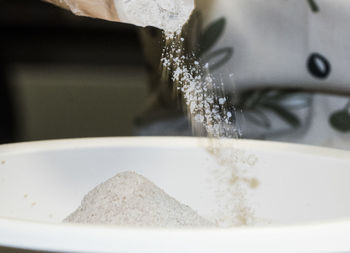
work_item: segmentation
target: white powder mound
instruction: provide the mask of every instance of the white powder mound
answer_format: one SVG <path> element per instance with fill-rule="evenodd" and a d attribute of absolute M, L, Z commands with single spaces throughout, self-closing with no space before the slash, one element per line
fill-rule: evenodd
<path fill-rule="evenodd" d="M 189 0 L 115 0 L 117 2 L 122 1 L 122 6 L 125 17 L 127 21 L 136 25 L 143 26 L 153 26 L 162 29 L 168 33 L 179 33 L 184 25 L 187 21 L 193 10 L 193 4 L 188 4 Z"/>
<path fill-rule="evenodd" d="M 167 194 L 161 189 L 144 177 L 132 172 L 125 172 L 119 174 L 96 187 L 85 196 L 79 208 L 65 219 L 64 222 L 74 223 L 97 224 L 105 224 L 122 226 L 141 227 L 188 227 L 213 226 L 210 222 L 201 217 L 189 207 L 179 202 Z"/>

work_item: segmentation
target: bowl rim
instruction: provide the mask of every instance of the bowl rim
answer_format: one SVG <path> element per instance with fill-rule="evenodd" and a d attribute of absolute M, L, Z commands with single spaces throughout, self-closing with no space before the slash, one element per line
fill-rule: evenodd
<path fill-rule="evenodd" d="M 198 252 L 211 253 L 219 248 L 221 252 L 227 253 L 237 249 L 243 252 L 287 252 L 347 252 L 350 248 L 350 242 L 348 236 L 350 232 L 350 220 L 341 220 L 334 222 L 282 226 L 260 227 L 241 227 L 225 229 L 218 228 L 214 229 L 176 229 L 122 228 L 105 226 L 74 224 L 54 224 L 4 219 L 0 219 L 0 247 L 16 248 L 30 250 L 42 250 L 56 252 L 136 252 L 144 253 L 155 252 Z"/>
<path fill-rule="evenodd" d="M 313 252 L 350 251 L 350 241 L 348 237 L 350 233 L 350 218 L 341 218 L 336 220 L 286 225 L 277 225 L 265 227 L 241 227 L 225 229 L 216 228 L 188 229 L 122 228 L 118 227 L 74 224 L 48 223 L 34 222 L 16 219 L 0 218 L 0 246 L 14 248 L 60 252 L 149 252 L 177 252 L 182 251 L 187 252 L 191 251 L 207 253 L 220 249 L 220 252 L 231 252 L 235 249 L 244 252 L 279 252 L 283 250 L 289 252 L 296 251 Z M 53 150 L 78 149 L 102 147 L 135 146 L 152 146 L 157 147 L 166 145 L 173 148 L 194 147 L 207 144 L 208 139 L 191 137 L 107 137 L 105 138 L 85 138 L 39 141 L 0 145 L 0 157 L 5 155 Z M 237 148 L 248 149 L 252 147 L 256 150 L 264 150 L 268 148 L 282 152 L 290 152 L 329 157 L 350 161 L 350 151 L 296 144 L 251 140 L 242 140 L 223 139 L 221 144 Z"/>
<path fill-rule="evenodd" d="M 53 150 L 72 149 L 83 148 L 102 147 L 125 146 L 131 147 L 136 145 L 141 147 L 148 146 L 157 147 L 165 145 L 172 147 L 198 147 L 198 145 L 207 146 L 209 141 L 220 141 L 220 145 L 226 145 L 234 148 L 247 149 L 252 147 L 256 150 L 265 150 L 269 148 L 284 152 L 298 153 L 302 153 L 310 155 L 319 155 L 327 157 L 332 157 L 340 159 L 350 160 L 350 151 L 339 149 L 318 146 L 280 142 L 259 140 L 239 139 L 213 139 L 198 137 L 98 137 L 94 138 L 78 138 L 51 140 L 47 140 L 26 142 L 22 142 L 0 145 L 0 154 L 4 155 L 17 153 L 35 152 L 43 150 Z"/>

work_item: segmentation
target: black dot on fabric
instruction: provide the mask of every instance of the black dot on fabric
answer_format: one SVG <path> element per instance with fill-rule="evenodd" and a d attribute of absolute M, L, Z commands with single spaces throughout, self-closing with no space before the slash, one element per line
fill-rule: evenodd
<path fill-rule="evenodd" d="M 307 62 L 307 66 L 308 70 L 313 77 L 321 79 L 326 79 L 329 75 L 331 71 L 331 65 L 327 59 L 323 56 L 322 55 L 317 53 L 314 53 L 310 55 Z"/>

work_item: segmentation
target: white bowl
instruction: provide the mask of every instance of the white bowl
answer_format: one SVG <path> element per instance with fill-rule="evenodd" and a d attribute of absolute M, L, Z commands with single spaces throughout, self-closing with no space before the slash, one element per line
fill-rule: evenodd
<path fill-rule="evenodd" d="M 60 252 L 233 252 L 238 249 L 242 252 L 264 251 L 273 252 L 288 251 L 318 252 L 343 251 L 350 250 L 350 153 L 345 151 L 286 144 L 243 140 L 226 140 L 214 144 L 222 150 L 231 163 L 235 161 L 244 178 L 255 178 L 260 184 L 255 188 L 251 188 L 243 182 L 239 183 L 246 199 L 242 201 L 253 210 L 255 226 L 224 229 L 145 229 L 82 225 L 61 224 L 62 219 L 77 208 L 84 195 L 98 184 L 120 172 L 131 170 L 144 175 L 172 196 L 196 210 L 205 217 L 212 218 L 220 211 L 223 200 L 236 199 L 226 195 L 235 184 L 230 184 L 228 168 L 222 165 L 222 157 L 212 155 L 207 149 L 207 140 L 192 138 L 101 138 L 51 141 L 15 144 L 0 146 L 0 246 Z"/>

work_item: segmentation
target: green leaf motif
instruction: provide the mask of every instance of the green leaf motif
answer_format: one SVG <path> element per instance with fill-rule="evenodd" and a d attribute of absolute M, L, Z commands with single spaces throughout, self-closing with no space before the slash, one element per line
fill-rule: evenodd
<path fill-rule="evenodd" d="M 269 119 L 264 113 L 262 110 L 256 109 L 255 111 L 247 112 L 246 115 L 245 115 L 248 120 L 259 126 L 267 128 L 271 128 L 271 123 Z"/>
<path fill-rule="evenodd" d="M 348 110 L 340 110 L 342 111 L 338 111 L 332 114 L 330 118 L 330 123 L 332 126 L 332 127 L 341 132 L 349 132 L 350 130 L 350 115 Z"/>
<path fill-rule="evenodd" d="M 319 8 L 316 2 L 314 1 L 316 0 L 307 0 L 309 4 L 312 11 L 316 13 L 319 12 Z"/>
<path fill-rule="evenodd" d="M 207 27 L 200 37 L 199 41 L 200 45 L 199 51 L 199 55 L 201 55 L 206 52 L 212 47 L 213 47 L 218 40 L 222 35 L 226 25 L 226 18 L 222 17 L 211 24 Z"/>
<path fill-rule="evenodd" d="M 206 57 L 205 56 L 205 61 L 210 63 L 209 67 L 211 71 L 213 71 L 219 68 L 225 64 L 232 58 L 233 54 L 233 48 L 229 47 L 225 47 L 217 50 L 211 53 Z"/>
<path fill-rule="evenodd" d="M 262 104 L 265 108 L 270 110 L 279 116 L 285 121 L 295 128 L 299 127 L 301 124 L 301 123 L 298 117 L 287 109 L 282 106 L 283 105 L 272 103 L 265 103 L 263 104 Z"/>

